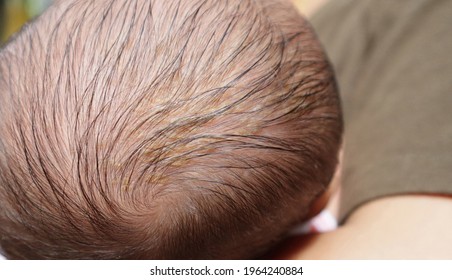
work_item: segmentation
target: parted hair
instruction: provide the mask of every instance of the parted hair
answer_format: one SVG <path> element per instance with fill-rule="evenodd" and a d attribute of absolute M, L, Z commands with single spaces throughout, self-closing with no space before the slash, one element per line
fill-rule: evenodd
<path fill-rule="evenodd" d="M 311 27 L 287 0 L 70 0 L 58 1 L 42 15 L 27 25 L 0 50 L 0 244 L 2 253 L 10 259 L 165 259 L 256 258 L 279 241 L 290 228 L 305 218 L 313 202 L 327 187 L 335 169 L 342 128 L 340 106 L 333 72 Z"/>

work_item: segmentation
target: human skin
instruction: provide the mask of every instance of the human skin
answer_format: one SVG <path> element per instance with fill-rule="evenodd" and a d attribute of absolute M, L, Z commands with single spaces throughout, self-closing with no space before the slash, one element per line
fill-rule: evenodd
<path fill-rule="evenodd" d="M 286 241 L 281 247 L 279 252 L 273 256 L 277 259 L 448 259 L 452 258 L 452 224 L 450 220 L 452 213 L 451 196 L 405 195 L 377 199 L 365 204 L 355 210 L 343 225 L 333 232 L 296 237 Z"/>
<path fill-rule="evenodd" d="M 297 237 L 287 240 L 273 257 L 277 259 L 452 259 L 452 223 L 450 219 L 452 215 L 452 196 L 428 194 L 408 194 L 395 196 L 379 198 L 364 204 L 355 209 L 340 227 L 336 231 Z M 317 2 L 313 1 L 307 6 L 302 7 L 310 11 L 320 7 Z M 339 193 L 335 193 L 331 201 L 337 201 Z M 299 0 L 294 0 L 295 4 L 301 4 Z"/>
<path fill-rule="evenodd" d="M 338 100 L 333 76 L 327 64 L 319 45 L 309 44 L 310 28 L 292 6 L 280 0 L 254 1 L 138 1 L 63 1 L 47 10 L 45 14 L 28 26 L 0 54 L 0 87 L 6 86 L 8 94 L 2 95 L 2 112 L 1 138 L 10 153 L 2 153 L 2 175 L 0 226 L 2 249 L 10 259 L 145 258 L 257 258 L 305 217 L 313 201 L 326 188 L 333 173 L 342 130 Z M 15 223 L 21 213 L 21 233 L 17 233 Z M 330 137 L 319 135 L 329 132 L 333 122 L 335 128 Z M 312 72 L 297 67 L 305 65 L 316 68 Z M 282 145 L 293 140 L 294 144 L 278 147 L 276 137 Z M 312 142 L 313 152 L 307 153 L 307 144 Z M 330 93 L 331 97 L 321 98 L 319 92 Z M 27 209 L 18 214 L 8 214 L 18 209 Z M 334 103 L 334 118 L 328 110 Z M 278 107 L 269 111 L 266 104 Z M 322 120 L 318 126 L 307 125 Z M 264 139 L 273 139 L 265 146 Z M 227 241 L 219 240 L 218 236 L 224 236 Z"/>
<path fill-rule="evenodd" d="M 315 13 L 318 9 L 322 7 L 328 0 L 291 0 L 299 9 L 301 13 L 308 17 Z"/>

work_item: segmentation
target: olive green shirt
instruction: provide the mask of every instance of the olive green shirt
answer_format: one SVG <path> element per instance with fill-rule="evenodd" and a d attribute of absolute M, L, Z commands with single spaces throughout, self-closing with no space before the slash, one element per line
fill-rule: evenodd
<path fill-rule="evenodd" d="M 452 194 L 452 0 L 332 0 L 313 19 L 313 24 L 335 68 L 343 102 L 345 125 L 345 145 L 341 221 L 355 209 L 364 203 L 383 196 L 416 193 Z"/>

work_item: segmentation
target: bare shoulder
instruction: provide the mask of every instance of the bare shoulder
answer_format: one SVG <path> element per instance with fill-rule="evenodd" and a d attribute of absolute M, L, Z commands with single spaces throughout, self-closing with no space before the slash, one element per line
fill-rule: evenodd
<path fill-rule="evenodd" d="M 285 242 L 275 257 L 279 259 L 452 259 L 452 253 L 452 202 L 452 197 L 442 196 L 412 195 L 404 195 L 378 199 L 372 202 L 367 203 L 355 210 L 343 226 L 336 231 L 327 233 L 294 238 Z"/>

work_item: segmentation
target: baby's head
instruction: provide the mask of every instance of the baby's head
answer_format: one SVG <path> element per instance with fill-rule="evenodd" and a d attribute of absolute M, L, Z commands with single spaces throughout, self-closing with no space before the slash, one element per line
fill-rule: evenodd
<path fill-rule="evenodd" d="M 312 204 L 325 190 L 335 169 L 342 128 L 338 97 L 331 69 L 315 36 L 307 23 L 287 1 L 272 0 L 210 1 L 155 0 L 91 1 L 59 1 L 13 38 L 0 52 L 0 240 L 2 253 L 11 258 L 108 258 L 250 258 L 258 256 L 279 240 L 295 224 L 305 219 Z"/>

